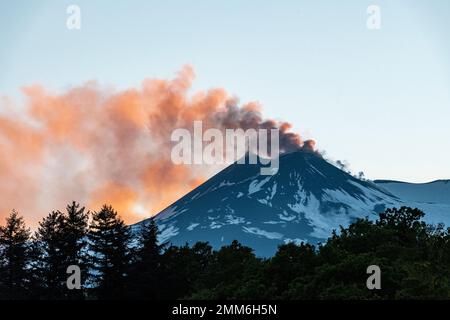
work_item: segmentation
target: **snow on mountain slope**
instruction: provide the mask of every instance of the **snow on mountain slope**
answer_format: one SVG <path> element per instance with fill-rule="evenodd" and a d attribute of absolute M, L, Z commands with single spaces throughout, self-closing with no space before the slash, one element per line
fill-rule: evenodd
<path fill-rule="evenodd" d="M 388 207 L 400 206 L 409 204 L 372 182 L 359 180 L 332 165 L 316 154 L 305 150 L 296 151 L 280 156 L 280 169 L 274 176 L 260 176 L 260 165 L 244 164 L 234 164 L 228 167 L 171 205 L 156 216 L 161 232 L 160 241 L 169 241 L 175 245 L 192 244 L 198 241 L 207 241 L 217 249 L 235 239 L 255 249 L 256 254 L 263 256 L 271 256 L 276 250 L 278 245 L 289 242 L 309 242 L 314 244 L 325 241 L 334 229 L 339 229 L 339 225 L 346 226 L 358 217 L 377 218 L 377 214 Z M 449 212 L 446 207 L 434 208 L 433 220 L 446 218 L 445 212 Z"/>
<path fill-rule="evenodd" d="M 364 217 L 376 219 L 379 213 L 390 207 L 399 207 L 405 205 L 420 208 L 426 212 L 425 222 L 434 223 L 443 222 L 450 226 L 450 205 L 448 201 L 448 185 L 444 182 L 431 185 L 425 190 L 409 184 L 381 181 L 376 183 L 359 180 L 329 163 L 317 154 L 304 150 L 281 155 L 279 172 L 272 176 L 260 176 L 260 165 L 244 164 L 232 164 L 158 214 L 156 220 L 161 230 L 160 241 L 168 241 L 175 245 L 193 244 L 198 241 L 206 241 L 217 249 L 235 239 L 248 246 L 252 247 L 258 256 L 269 256 L 274 254 L 279 244 L 290 242 L 308 242 L 314 244 L 325 241 L 340 226 L 346 226 L 357 218 Z M 139 223 L 132 228 L 138 228 Z M 440 202 L 428 201 L 433 199 Z"/>
<path fill-rule="evenodd" d="M 384 188 L 393 194 L 405 200 L 416 202 L 437 203 L 450 205 L 450 180 L 439 180 L 428 183 L 409 183 L 396 181 L 384 180 L 376 180 L 375 183 Z"/>
<path fill-rule="evenodd" d="M 443 223 L 447 226 L 450 226 L 450 180 L 438 180 L 433 182 L 420 184 L 402 182 L 385 180 L 376 180 L 375 183 L 381 188 L 383 188 L 402 199 L 405 204 L 411 207 L 416 207 L 422 210 L 426 213 L 424 220 L 429 223 L 434 224 Z"/>

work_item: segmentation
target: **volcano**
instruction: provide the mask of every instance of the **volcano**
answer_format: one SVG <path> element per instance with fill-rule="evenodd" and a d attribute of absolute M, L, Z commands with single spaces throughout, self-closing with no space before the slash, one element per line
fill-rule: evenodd
<path fill-rule="evenodd" d="M 405 200 L 384 188 L 385 181 L 379 184 L 369 181 L 360 180 L 338 168 L 316 153 L 306 149 L 280 155 L 278 173 L 269 176 L 260 174 L 261 164 L 232 164 L 155 216 L 161 232 L 160 241 L 168 241 L 175 245 L 193 244 L 199 241 L 209 242 L 216 249 L 235 240 L 254 249 L 257 256 L 272 256 L 279 245 L 291 242 L 317 244 L 326 241 L 333 231 L 348 225 L 357 218 L 377 219 L 379 213 L 390 207 L 397 207 L 411 204 L 416 207 L 424 206 L 431 211 L 431 220 L 448 220 L 450 205 L 435 206 L 429 203 L 416 203 L 410 199 Z"/>

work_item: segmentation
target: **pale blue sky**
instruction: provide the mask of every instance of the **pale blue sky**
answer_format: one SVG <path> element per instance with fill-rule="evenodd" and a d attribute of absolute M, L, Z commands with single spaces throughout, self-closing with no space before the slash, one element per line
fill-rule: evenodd
<path fill-rule="evenodd" d="M 369 178 L 384 178 L 420 182 L 450 177 L 450 0 L 413 1 L 409 0 L 368 1 L 364 0 L 256 1 L 154 1 L 48 0 L 10 1 L 0 0 L 0 94 L 17 97 L 20 86 L 38 83 L 56 91 L 91 80 L 121 88 L 139 85 L 142 79 L 150 77 L 170 78 L 186 63 L 193 65 L 197 73 L 196 88 L 224 87 L 243 101 L 258 100 L 263 104 L 266 116 L 291 121 L 295 129 L 307 137 L 316 139 L 319 147 L 334 159 L 347 160 L 354 171 L 363 170 Z M 66 7 L 71 4 L 79 5 L 82 13 L 82 30 L 69 32 L 66 27 Z M 381 31 L 369 31 L 366 27 L 366 9 L 371 3 L 381 7 Z"/>

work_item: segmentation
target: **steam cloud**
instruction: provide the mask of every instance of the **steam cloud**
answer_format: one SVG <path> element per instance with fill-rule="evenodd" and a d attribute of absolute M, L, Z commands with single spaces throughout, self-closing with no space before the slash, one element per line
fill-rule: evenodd
<path fill-rule="evenodd" d="M 171 80 L 148 79 L 143 81 L 141 88 L 115 92 L 101 88 L 95 83 L 88 83 L 82 86 L 73 88 L 62 94 L 51 94 L 39 85 L 23 88 L 26 101 L 25 106 L 17 106 L 5 97 L 0 101 L 0 219 L 14 208 L 18 209 L 34 227 L 40 218 L 53 209 L 64 208 L 66 203 L 75 200 L 94 210 L 104 203 L 111 203 L 128 223 L 135 222 L 156 213 L 205 180 L 210 172 L 202 168 L 173 164 L 170 157 L 172 143 L 169 138 L 175 128 L 191 128 L 194 120 L 203 120 L 203 130 L 210 128 L 228 129 L 280 128 L 280 152 L 287 152 L 300 148 L 314 149 L 314 141 L 310 140 L 304 142 L 298 134 L 290 132 L 290 123 L 262 119 L 260 104 L 253 102 L 241 105 L 223 89 L 213 89 L 206 92 L 189 92 L 195 76 L 192 67 L 186 66 Z"/>

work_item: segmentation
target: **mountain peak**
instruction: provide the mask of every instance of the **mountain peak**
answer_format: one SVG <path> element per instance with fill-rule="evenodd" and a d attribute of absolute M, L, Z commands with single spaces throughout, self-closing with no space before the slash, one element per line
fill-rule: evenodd
<path fill-rule="evenodd" d="M 358 217 L 370 216 L 374 217 L 387 206 L 397 204 L 399 200 L 387 191 L 372 183 L 359 180 L 329 163 L 317 153 L 306 149 L 301 149 L 280 155 L 278 172 L 273 175 L 261 175 L 260 168 L 264 164 L 234 163 L 217 174 L 158 214 L 156 218 L 161 230 L 161 241 L 169 241 L 177 245 L 192 244 L 198 241 L 206 241 L 217 248 L 236 240 L 255 249 L 258 255 L 267 256 L 274 253 L 278 245 L 289 242 L 308 242 L 313 244 L 324 241 L 331 233 L 332 229 L 338 229 L 340 225 L 346 225 Z"/>
<path fill-rule="evenodd" d="M 325 241 L 331 234 L 333 230 L 339 230 L 340 226 L 348 226 L 354 219 L 368 217 L 373 220 L 388 207 L 400 207 L 408 204 L 415 207 L 426 208 L 428 212 L 432 212 L 431 219 L 445 217 L 441 212 L 449 210 L 450 204 L 446 207 L 413 202 L 400 197 L 383 183 L 379 185 L 369 181 L 362 181 L 326 161 L 319 153 L 306 149 L 301 149 L 280 155 L 279 170 L 273 175 L 261 175 L 262 163 L 252 164 L 235 162 L 180 199 L 158 214 L 156 219 L 161 231 L 160 241 L 169 241 L 176 245 L 193 244 L 199 241 L 209 242 L 215 249 L 236 240 L 255 249 L 256 254 L 262 256 L 271 256 L 276 250 L 278 245 L 290 242 L 307 242 L 313 244 Z"/>

